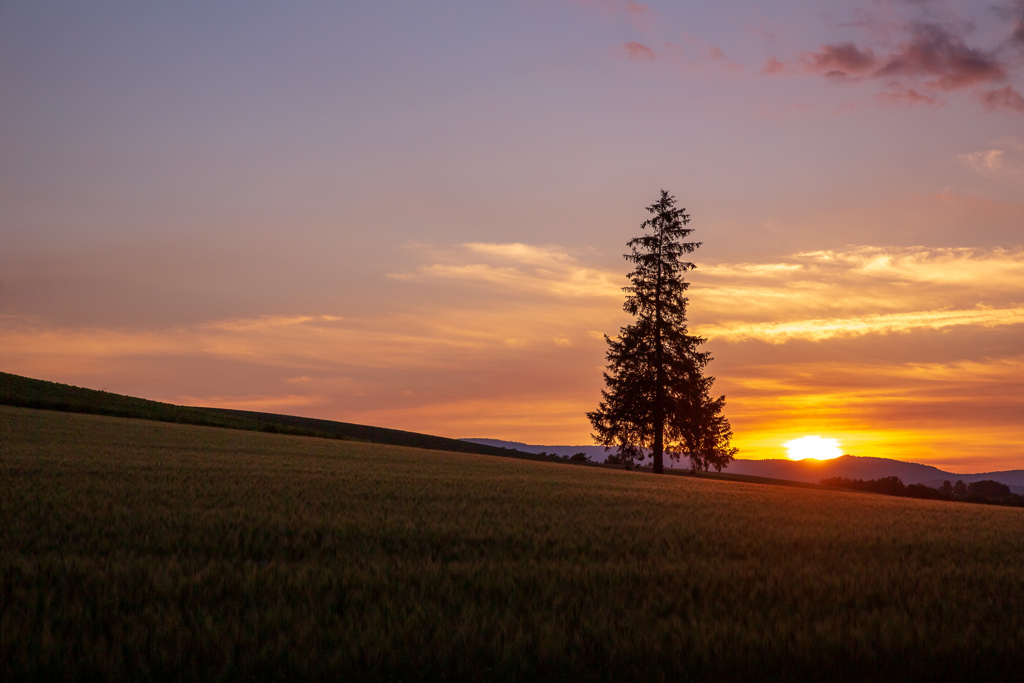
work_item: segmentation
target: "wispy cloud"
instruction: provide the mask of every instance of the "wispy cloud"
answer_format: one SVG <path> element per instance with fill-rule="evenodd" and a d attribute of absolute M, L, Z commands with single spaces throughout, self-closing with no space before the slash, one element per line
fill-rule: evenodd
<path fill-rule="evenodd" d="M 863 247 L 842 251 L 819 251 L 796 253 L 787 262 L 771 264 L 719 264 L 699 269 L 692 296 L 701 302 L 699 332 L 728 342 L 759 339 L 774 344 L 796 339 L 825 340 L 841 337 L 974 325 L 984 327 L 1019 324 L 1024 282 L 1024 249 L 916 248 L 889 249 L 876 247 Z"/>
<path fill-rule="evenodd" d="M 959 155 L 958 160 L 969 169 L 991 180 L 1015 183 L 1024 182 L 1024 144 L 1015 139 L 1006 139 L 999 142 L 999 147 Z"/>
<path fill-rule="evenodd" d="M 619 273 L 603 271 L 581 265 L 577 260 L 558 247 L 525 245 L 518 243 L 502 244 L 480 243 L 466 243 L 447 254 L 450 259 L 462 263 L 437 263 L 423 266 L 413 271 L 388 274 L 391 278 L 409 280 L 461 280 L 495 287 L 512 292 L 528 293 L 551 297 L 621 297 L 625 278 Z M 492 262 L 479 262 L 488 258 Z M 476 262 L 465 263 L 468 259 Z"/>
<path fill-rule="evenodd" d="M 870 315 L 850 318 L 823 318 L 782 322 L 740 323 L 698 326 L 696 332 L 713 339 L 727 341 L 743 341 L 756 340 L 774 344 L 779 344 L 794 340 L 824 341 L 838 337 L 848 337 L 876 334 L 904 333 L 919 330 L 939 330 L 959 326 L 993 327 L 1024 324 L 1024 307 L 994 309 L 982 307 L 971 310 L 918 311 L 914 312 Z"/>

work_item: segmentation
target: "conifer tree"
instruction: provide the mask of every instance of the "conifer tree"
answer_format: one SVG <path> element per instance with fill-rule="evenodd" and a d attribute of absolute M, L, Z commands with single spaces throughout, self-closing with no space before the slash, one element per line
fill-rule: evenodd
<path fill-rule="evenodd" d="M 684 241 L 694 230 L 686 227 L 690 220 L 684 209 L 675 208 L 675 198 L 662 189 L 660 200 L 646 209 L 653 216 L 640 226 L 646 232 L 626 243 L 632 252 L 623 256 L 634 265 L 623 309 L 636 318 L 633 323 L 621 329 L 618 338 L 605 337 L 608 344 L 606 382 L 598 409 L 587 414 L 595 430 L 594 440 L 608 447 L 617 447 L 620 460 L 630 463 L 643 460 L 648 448 L 653 458 L 653 472 L 663 474 L 665 453 L 675 460 L 688 456 L 694 470 L 705 471 L 712 467 L 719 471 L 733 459 L 737 450 L 730 445 L 732 433 L 728 420 L 722 415 L 725 397 L 712 398 L 710 392 L 714 379 L 703 374 L 712 356 L 700 349 L 706 339 L 688 334 L 686 323 L 686 272 L 697 267 L 683 258 L 697 249 L 701 243 Z"/>

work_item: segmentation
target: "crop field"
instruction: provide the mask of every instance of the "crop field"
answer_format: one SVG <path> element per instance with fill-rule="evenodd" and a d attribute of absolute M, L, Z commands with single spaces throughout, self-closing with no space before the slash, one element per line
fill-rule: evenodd
<path fill-rule="evenodd" d="M 569 466 L 485 456 L 0 406 L 0 677 L 4 680 L 116 679 L 137 680 L 519 680 L 542 678 L 589 680 L 784 679 L 1019 679 L 1024 663 L 1024 510 Z"/>

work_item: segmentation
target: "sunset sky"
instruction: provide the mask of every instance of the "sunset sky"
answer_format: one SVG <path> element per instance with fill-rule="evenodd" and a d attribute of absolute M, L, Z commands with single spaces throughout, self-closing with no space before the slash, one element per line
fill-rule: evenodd
<path fill-rule="evenodd" d="M 589 410 L 599 401 L 606 345 L 602 337 L 630 321 L 621 308 L 628 265 L 621 256 L 663 187 L 690 213 L 697 241 L 689 311 L 692 331 L 705 336 L 741 458 L 785 457 L 784 442 L 810 434 L 837 439 L 845 453 L 928 463 L 959 473 L 1024 467 L 1024 1 L 804 0 L 632 3 L 613 0 L 507 0 L 503 2 L 13 2 L 0 3 L 0 371 L 177 403 L 284 412 L 459 437 L 486 437 L 540 444 L 590 444 Z"/>

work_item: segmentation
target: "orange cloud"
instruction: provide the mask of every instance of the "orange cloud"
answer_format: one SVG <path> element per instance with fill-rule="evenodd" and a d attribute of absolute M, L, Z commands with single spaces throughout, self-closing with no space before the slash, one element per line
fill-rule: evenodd
<path fill-rule="evenodd" d="M 931 311 L 871 315 L 853 318 L 823 318 L 783 322 L 743 323 L 697 326 L 696 333 L 716 340 L 729 341 L 758 340 L 773 344 L 779 344 L 798 339 L 821 341 L 839 337 L 858 336 L 870 334 L 893 334 L 923 329 L 940 330 L 957 326 L 992 327 L 1024 324 L 1024 306 L 1006 309 L 992 309 L 981 307 L 973 310 Z"/>

